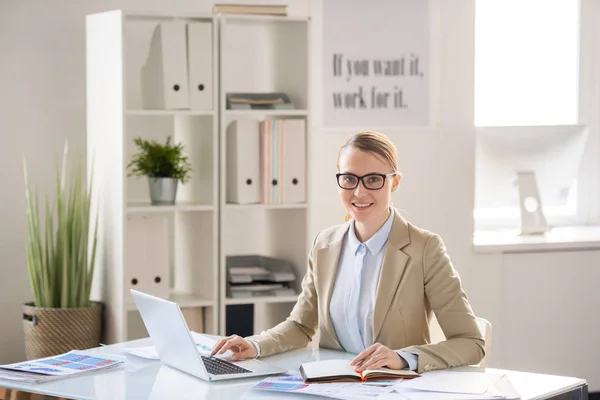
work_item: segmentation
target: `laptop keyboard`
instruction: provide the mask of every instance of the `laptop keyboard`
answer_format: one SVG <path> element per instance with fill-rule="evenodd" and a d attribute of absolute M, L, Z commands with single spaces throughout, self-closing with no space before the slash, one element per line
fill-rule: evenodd
<path fill-rule="evenodd" d="M 204 363 L 206 369 L 208 373 L 215 375 L 236 374 L 245 373 L 249 373 L 254 372 L 247 369 L 238 366 L 232 363 L 228 362 L 216 357 L 201 356 Z"/>

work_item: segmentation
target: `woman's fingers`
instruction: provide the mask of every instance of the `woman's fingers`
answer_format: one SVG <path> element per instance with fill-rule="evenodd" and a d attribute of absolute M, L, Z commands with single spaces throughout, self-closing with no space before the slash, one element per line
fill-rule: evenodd
<path fill-rule="evenodd" d="M 228 349 L 235 353 L 240 351 L 240 347 L 243 343 L 243 338 L 240 337 L 236 335 L 234 335 L 228 339 L 221 348 L 218 352 L 217 354 L 221 354 L 225 353 Z"/>
<path fill-rule="evenodd" d="M 385 353 L 375 353 L 370 357 L 363 362 L 357 369 L 359 371 L 363 371 L 368 369 L 372 369 L 379 368 L 373 366 L 383 360 L 384 361 L 386 361 L 388 357 Z M 381 364 L 384 365 L 386 364 Z"/>
<path fill-rule="evenodd" d="M 239 360 L 250 358 L 254 358 L 254 355 L 251 347 L 246 347 L 240 349 L 232 355 L 232 360 L 236 361 Z"/>
<path fill-rule="evenodd" d="M 384 358 L 379 358 L 371 360 L 371 362 L 366 366 L 365 366 L 364 370 L 375 370 L 383 367 L 387 365 L 389 361 L 387 357 L 382 357 Z"/>
<path fill-rule="evenodd" d="M 234 341 L 235 343 L 235 339 L 240 339 L 242 338 L 237 335 L 232 335 L 230 336 L 219 340 L 215 346 L 213 348 L 210 354 L 212 357 L 216 354 L 221 354 L 228 350 L 231 346 L 231 342 Z M 226 348 L 224 347 L 228 345 L 229 344 L 230 345 Z"/>
<path fill-rule="evenodd" d="M 221 339 L 215 344 L 210 354 L 212 356 L 214 356 L 222 347 L 229 339 L 229 337 Z"/>
<path fill-rule="evenodd" d="M 378 348 L 380 346 L 379 343 L 375 343 L 367 348 L 361 352 L 351 361 L 350 365 L 353 366 L 360 366 L 364 364 L 365 360 L 371 356 Z"/>

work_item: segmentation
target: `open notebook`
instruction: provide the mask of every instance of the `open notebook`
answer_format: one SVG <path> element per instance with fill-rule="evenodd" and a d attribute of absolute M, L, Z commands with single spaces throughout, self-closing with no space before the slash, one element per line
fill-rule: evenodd
<path fill-rule="evenodd" d="M 367 370 L 362 372 L 362 376 L 354 370 L 354 366 L 350 366 L 350 360 L 336 359 L 332 360 L 328 360 L 303 363 L 299 369 L 304 382 L 345 382 L 364 381 L 380 379 L 409 379 L 421 376 L 417 373 L 409 370 L 395 370 L 384 368 L 373 370 Z"/>

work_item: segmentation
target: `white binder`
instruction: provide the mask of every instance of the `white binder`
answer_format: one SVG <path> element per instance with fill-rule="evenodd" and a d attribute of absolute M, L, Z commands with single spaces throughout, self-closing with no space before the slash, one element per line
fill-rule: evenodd
<path fill-rule="evenodd" d="M 257 121 L 248 119 L 241 119 L 231 122 L 227 128 L 226 145 L 227 149 L 226 182 L 226 203 L 246 204 L 260 203 L 260 179 L 259 172 L 260 162 L 259 158 L 260 154 L 259 143 L 259 127 Z"/>
<path fill-rule="evenodd" d="M 132 300 L 129 289 L 134 289 L 166 299 L 170 296 L 168 239 L 168 222 L 166 216 L 157 216 L 147 217 L 142 217 L 128 218 L 126 233 L 126 262 L 124 270 L 125 283 L 124 287 L 126 299 Z"/>
<path fill-rule="evenodd" d="M 212 24 L 207 22 L 195 22 L 187 24 L 187 41 L 188 79 L 189 101 L 190 109 L 197 110 L 212 110 L 213 106 L 212 65 Z"/>
<path fill-rule="evenodd" d="M 283 150 L 281 161 L 283 165 L 281 181 L 282 187 L 282 203 L 302 203 L 306 202 L 306 132 L 305 121 L 300 119 L 286 119 L 282 120 Z"/>
<path fill-rule="evenodd" d="M 283 149 L 282 120 L 266 120 L 260 122 L 259 126 L 260 134 L 260 172 L 261 180 L 260 201 L 264 204 L 279 204 L 283 202 L 283 191 L 281 181 L 282 171 L 283 165 L 281 161 L 281 157 L 283 153 Z"/>
<path fill-rule="evenodd" d="M 189 103 L 186 46 L 186 30 L 184 21 L 171 21 L 158 24 L 154 31 L 147 60 L 141 70 L 141 83 L 142 107 L 148 109 L 189 109 Z"/>

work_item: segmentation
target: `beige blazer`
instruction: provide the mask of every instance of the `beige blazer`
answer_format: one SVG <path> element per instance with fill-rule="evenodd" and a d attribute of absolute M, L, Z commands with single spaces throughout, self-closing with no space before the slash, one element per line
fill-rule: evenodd
<path fill-rule="evenodd" d="M 461 281 L 453 266 L 440 237 L 427 231 L 418 228 L 407 222 L 396 212 L 386 248 L 376 296 L 373 321 L 373 340 L 395 350 L 404 350 L 418 355 L 418 372 L 449 368 L 456 366 L 476 364 L 484 357 L 484 342 L 466 295 L 461 286 Z M 319 347 L 342 350 L 330 318 L 329 306 L 344 237 L 350 226 L 348 222 L 322 231 L 316 236 L 308 260 L 308 269 L 302 281 L 302 291 L 289 317 L 283 322 L 271 329 L 249 338 L 256 341 L 260 346 L 262 356 L 306 346 L 319 328 Z M 436 344 L 430 344 L 429 322 L 434 312 L 447 340 Z"/>

